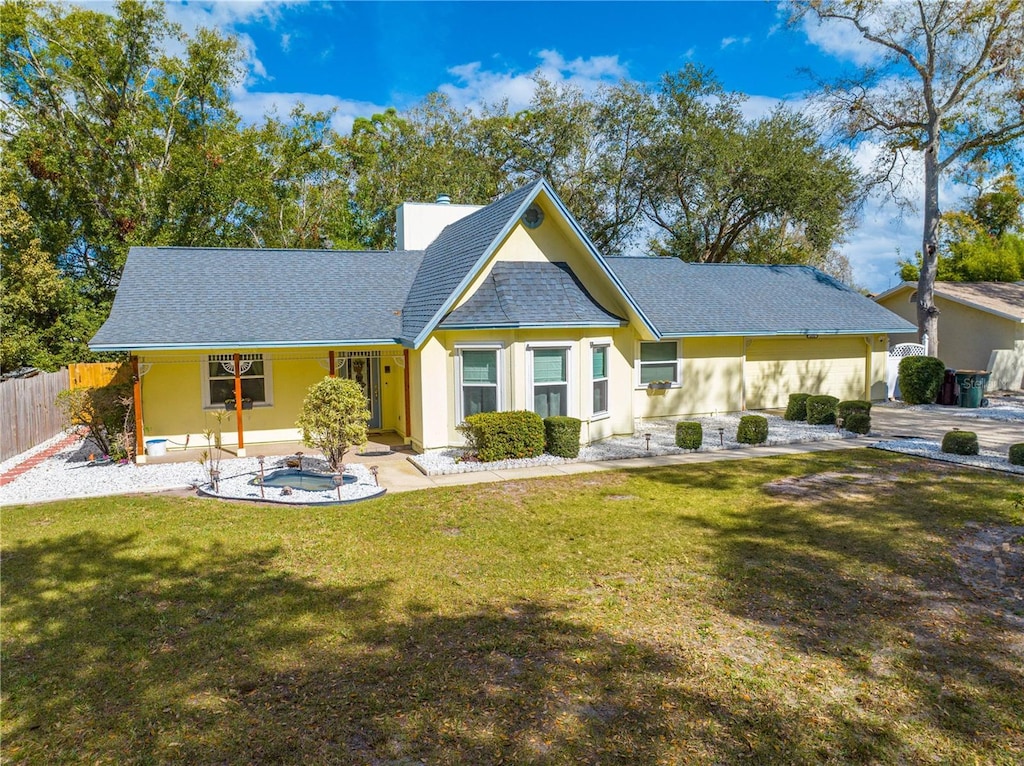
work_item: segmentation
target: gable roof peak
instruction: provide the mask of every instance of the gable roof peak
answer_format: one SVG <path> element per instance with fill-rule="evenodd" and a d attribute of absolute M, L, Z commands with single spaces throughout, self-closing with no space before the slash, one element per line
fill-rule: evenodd
<path fill-rule="evenodd" d="M 479 210 L 449 224 L 427 248 L 403 311 L 402 342 L 415 348 L 419 346 L 438 325 L 533 202 L 543 192 L 560 215 L 626 301 L 653 332 L 653 328 L 639 307 L 628 293 L 546 179 L 538 176 Z"/>

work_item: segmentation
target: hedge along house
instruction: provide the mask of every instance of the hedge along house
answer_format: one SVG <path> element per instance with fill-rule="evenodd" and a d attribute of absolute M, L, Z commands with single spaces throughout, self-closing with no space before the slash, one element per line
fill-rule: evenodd
<path fill-rule="evenodd" d="M 939 340 L 938 355 L 949 368 L 968 370 L 987 370 L 991 373 L 987 390 L 1024 390 L 1024 282 L 1012 283 L 988 282 L 965 283 L 957 282 L 935 282 L 935 305 L 939 310 Z M 875 297 L 879 304 L 911 321 L 916 321 L 917 284 L 905 282 Z M 913 335 L 894 337 L 895 342 L 918 342 L 916 328 Z"/>
<path fill-rule="evenodd" d="M 913 325 L 812 268 L 685 264 L 675 259 L 601 256 L 549 185 L 540 179 L 484 207 L 406 203 L 398 211 L 398 250 L 391 252 L 132 248 L 110 316 L 90 344 L 95 351 L 130 351 L 135 369 L 140 449 L 144 438 L 166 438 L 178 443 L 209 428 L 217 411 L 233 410 L 223 443 L 244 456 L 247 445 L 299 439 L 295 424 L 306 390 L 325 375 L 342 375 L 362 385 L 372 410 L 371 430 L 395 432 L 419 451 L 461 444 L 457 425 L 476 411 L 524 409 L 581 418 L 583 443 L 633 433 L 640 419 L 784 406 L 789 392 L 829 393 L 844 398 L 884 398 L 887 334 L 913 330 Z"/>

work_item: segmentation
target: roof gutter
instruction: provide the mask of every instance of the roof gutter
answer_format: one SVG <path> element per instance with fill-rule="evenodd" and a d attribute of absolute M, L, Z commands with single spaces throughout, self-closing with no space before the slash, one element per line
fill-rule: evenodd
<path fill-rule="evenodd" d="M 346 339 L 290 342 L 274 341 L 248 342 L 216 341 L 203 343 L 153 343 L 125 345 L 121 344 L 89 344 L 89 348 L 94 351 L 111 352 L 131 351 L 196 350 L 223 349 L 248 349 L 265 348 L 269 349 L 330 347 L 335 346 L 350 346 L 403 345 L 394 337 L 384 339 L 368 339 L 350 340 Z"/>
<path fill-rule="evenodd" d="M 661 336 L 666 339 L 676 339 L 694 337 L 776 337 L 781 336 L 790 337 L 825 336 L 858 336 L 868 334 L 903 334 L 914 332 L 917 328 L 882 328 L 839 330 L 835 329 L 827 330 L 809 328 L 807 329 L 779 331 L 745 331 L 741 330 L 729 331 L 705 331 L 676 333 L 666 332 Z"/>

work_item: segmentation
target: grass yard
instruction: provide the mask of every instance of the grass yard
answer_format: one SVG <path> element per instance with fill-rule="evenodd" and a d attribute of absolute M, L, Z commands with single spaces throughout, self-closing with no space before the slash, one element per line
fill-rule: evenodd
<path fill-rule="evenodd" d="M 1024 524 L 1008 497 L 1022 489 L 1020 480 L 861 449 L 801 456 L 537 480 L 410 493 L 350 507 L 302 509 L 168 497 L 127 497 L 3 509 L 2 533 L 2 753 L 7 763 L 239 763 L 428 764 L 1020 763 L 1024 754 L 1024 613 L 1019 602 L 965 586 L 957 570 L 958 546 L 979 527 Z M 778 479 L 780 495 L 764 488 Z"/>

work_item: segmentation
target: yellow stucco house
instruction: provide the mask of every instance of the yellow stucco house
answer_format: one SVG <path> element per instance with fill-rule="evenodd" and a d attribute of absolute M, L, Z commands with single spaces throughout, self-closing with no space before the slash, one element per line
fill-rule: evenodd
<path fill-rule="evenodd" d="M 939 309 L 939 340 L 938 357 L 950 368 L 965 370 L 986 370 L 992 372 L 986 390 L 1024 390 L 1024 283 L 975 282 L 935 282 L 935 306 Z M 879 304 L 910 321 L 916 321 L 917 284 L 905 282 L 875 297 Z M 916 330 L 912 335 L 894 335 L 893 342 L 917 342 Z"/>
<path fill-rule="evenodd" d="M 458 426 L 467 415 L 480 411 L 525 409 L 580 418 L 583 443 L 633 433 L 642 419 L 784 406 L 790 392 L 828 393 L 843 398 L 885 398 L 888 334 L 913 330 L 912 325 L 822 273 L 804 266 L 692 265 L 670 258 L 601 256 L 547 182 L 539 179 L 483 207 L 439 203 L 403 205 L 398 212 L 398 249 L 372 252 L 157 247 L 131 249 L 110 317 L 90 343 L 95 351 L 130 351 L 137 374 L 136 394 L 146 437 L 179 442 L 204 432 L 216 411 L 235 410 L 224 430 L 224 444 L 244 455 L 247 445 L 299 439 L 295 424 L 306 389 L 327 374 L 346 376 L 364 387 L 372 414 L 371 429 L 398 434 L 417 451 L 460 445 Z"/>

